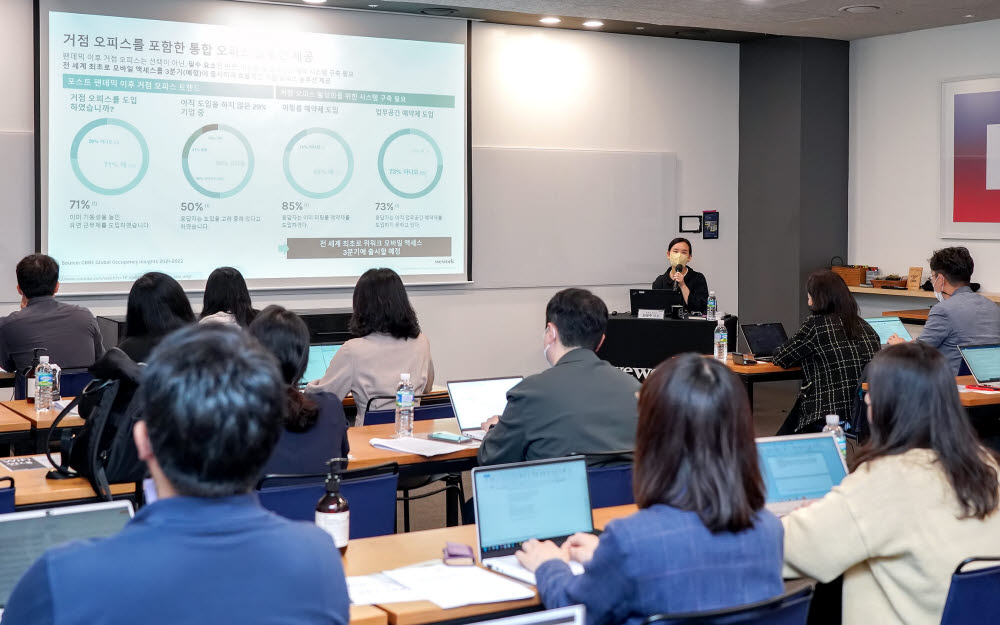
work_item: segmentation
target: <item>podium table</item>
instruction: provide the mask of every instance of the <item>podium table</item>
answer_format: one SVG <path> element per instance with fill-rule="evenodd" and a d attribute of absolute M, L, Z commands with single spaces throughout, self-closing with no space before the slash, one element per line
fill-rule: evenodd
<path fill-rule="evenodd" d="M 717 322 L 698 318 L 684 320 L 672 319 L 642 319 L 628 315 L 617 315 L 609 317 L 605 341 L 597 353 L 599 357 L 642 381 L 663 361 L 678 354 L 692 352 L 707 355 L 712 354 L 714 347 L 714 332 Z M 738 326 L 737 316 L 728 316 L 724 322 L 728 332 L 730 349 L 735 346 Z"/>

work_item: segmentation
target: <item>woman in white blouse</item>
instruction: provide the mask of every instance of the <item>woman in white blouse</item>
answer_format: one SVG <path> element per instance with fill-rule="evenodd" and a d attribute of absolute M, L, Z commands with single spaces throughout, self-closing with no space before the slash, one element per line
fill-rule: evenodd
<path fill-rule="evenodd" d="M 408 373 L 416 395 L 428 392 L 432 387 L 434 374 L 429 343 L 425 335 L 421 333 L 416 314 L 411 305 L 399 275 L 390 268 L 368 269 L 356 284 L 353 296 L 353 312 L 349 328 L 355 338 L 348 341 L 336 352 L 324 376 L 307 384 L 306 391 L 325 391 L 344 398 L 348 392 L 352 393 L 358 409 L 357 425 L 362 424 L 365 409 L 369 398 L 379 396 L 394 397 L 401 373 Z M 382 409 L 392 405 L 394 400 L 387 399 L 375 402 L 371 409 Z"/>

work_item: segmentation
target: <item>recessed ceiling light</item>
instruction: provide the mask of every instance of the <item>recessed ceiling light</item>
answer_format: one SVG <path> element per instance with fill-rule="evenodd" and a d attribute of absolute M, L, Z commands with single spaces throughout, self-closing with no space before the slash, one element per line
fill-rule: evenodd
<path fill-rule="evenodd" d="M 542 23 L 547 24 L 556 24 L 561 22 L 560 18 L 554 17 L 545 17 L 538 20 Z"/>
<path fill-rule="evenodd" d="M 369 8 L 376 8 L 380 5 L 376 4 L 368 4 Z"/>
<path fill-rule="evenodd" d="M 976 16 L 973 14 L 968 14 L 963 16 L 965 17 L 963 18 L 973 18 Z"/>
<path fill-rule="evenodd" d="M 322 4 L 326 3 L 327 0 L 304 0 L 302 1 L 308 4 Z"/>
<path fill-rule="evenodd" d="M 638 26 L 637 25 L 636 30 L 643 30 L 646 28 L 643 26 Z"/>
<path fill-rule="evenodd" d="M 880 10 L 882 8 L 877 5 L 870 5 L 864 4 L 862 5 L 853 5 L 841 7 L 839 11 L 855 14 L 862 14 L 873 13 Z"/>
<path fill-rule="evenodd" d="M 589 28 L 596 28 L 604 26 L 603 22 L 595 20 L 591 20 L 583 23 L 582 26 Z"/>

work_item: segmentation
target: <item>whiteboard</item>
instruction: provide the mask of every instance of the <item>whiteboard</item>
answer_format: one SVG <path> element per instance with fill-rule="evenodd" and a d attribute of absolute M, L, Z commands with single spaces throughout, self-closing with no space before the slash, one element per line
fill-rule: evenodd
<path fill-rule="evenodd" d="M 0 303 L 20 302 L 20 297 L 16 290 L 15 266 L 20 259 L 34 252 L 34 149 L 33 132 L 0 132 L 0 151 L 4 164 L 0 169 L 0 188 L 5 199 L 2 212 L 2 229 L 3 243 L 0 247 Z"/>
<path fill-rule="evenodd" d="M 479 147 L 473 149 L 472 256 L 473 264 L 472 279 L 476 286 L 484 288 L 628 284 L 649 283 L 663 271 L 665 247 L 676 230 L 676 154 L 670 153 Z"/>

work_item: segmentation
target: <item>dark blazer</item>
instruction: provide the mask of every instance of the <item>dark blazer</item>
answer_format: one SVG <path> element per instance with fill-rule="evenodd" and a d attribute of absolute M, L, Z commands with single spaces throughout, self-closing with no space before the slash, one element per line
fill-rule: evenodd
<path fill-rule="evenodd" d="M 330 536 L 313 524 L 286 520 L 261 508 L 254 494 L 219 498 L 177 497 L 162 499 L 140 509 L 120 533 L 105 539 L 72 542 L 49 550 L 24 574 L 7 601 L 3 625 L 134 625 L 170 625 L 204 623 L 315 625 L 348 625 L 349 602 L 341 559 Z"/>
<path fill-rule="evenodd" d="M 590 349 L 578 348 L 567 353 L 552 367 L 538 374 L 526 378 L 507 393 L 508 403 L 497 424 L 486 434 L 478 453 L 479 465 L 497 464 L 566 456 L 576 452 L 589 453 L 634 448 L 635 434 L 638 417 L 636 392 L 640 387 L 638 381 L 601 359 Z"/>
<path fill-rule="evenodd" d="M 338 457 L 346 458 L 349 451 L 349 444 L 347 434 L 347 422 L 342 402 L 336 395 L 324 392 L 309 393 L 309 397 L 319 405 L 319 412 L 316 423 L 309 430 L 302 432 L 282 431 L 281 436 L 261 475 L 286 473 L 284 474 L 323 473 L 328 469 L 327 460 Z"/>
<path fill-rule="evenodd" d="M 782 594 L 783 528 L 777 518 L 766 510 L 759 510 L 753 527 L 738 533 L 708 531 L 696 513 L 658 504 L 623 519 L 612 521 L 601 535 L 598 547 L 582 575 L 575 576 L 564 562 L 555 559 L 545 562 L 536 571 L 537 587 L 545 608 L 585 604 L 587 625 L 639 625 L 646 617 L 659 613 L 686 613 L 727 608 L 767 599 Z"/>
<path fill-rule="evenodd" d="M 802 367 L 804 379 L 800 392 L 800 418 L 796 430 L 800 430 L 808 424 L 824 421 L 826 414 L 837 414 L 844 420 L 850 418 L 857 385 L 864 369 L 881 347 L 880 337 L 869 324 L 862 319 L 862 337 L 857 340 L 850 340 L 838 315 L 812 315 L 786 343 L 776 350 L 773 356 L 773 364 L 786 368 L 798 366 Z"/>
<path fill-rule="evenodd" d="M 9 371 L 13 371 L 17 365 L 21 365 L 24 356 L 19 354 L 38 348 L 46 348 L 51 362 L 64 369 L 88 367 L 104 354 L 101 334 L 95 317 L 85 308 L 56 300 L 51 296 L 38 296 L 30 299 L 25 308 L 14 312 L 0 320 L 0 366 Z M 18 354 L 19 362 L 15 364 L 13 354 Z"/>
<path fill-rule="evenodd" d="M 148 362 L 149 355 L 164 337 L 166 335 L 160 336 L 145 335 L 139 336 L 126 337 L 119 343 L 118 348 L 131 358 L 134 362 Z"/>
<path fill-rule="evenodd" d="M 707 313 L 707 302 L 709 295 L 709 291 L 706 278 L 703 274 L 688 267 L 687 272 L 684 277 L 684 282 L 690 291 L 689 297 L 687 303 L 687 310 L 691 312 Z M 674 281 L 669 277 L 670 268 L 665 273 L 656 278 L 652 286 L 653 289 L 673 289 Z"/>

